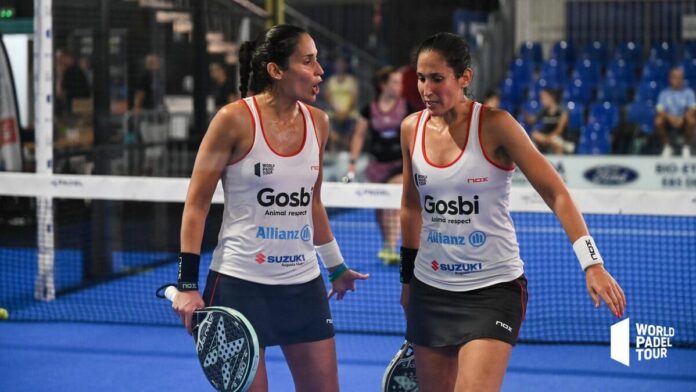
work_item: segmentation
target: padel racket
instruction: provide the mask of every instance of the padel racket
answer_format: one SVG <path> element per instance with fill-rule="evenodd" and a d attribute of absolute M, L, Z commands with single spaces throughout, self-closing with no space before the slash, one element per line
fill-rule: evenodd
<path fill-rule="evenodd" d="M 401 347 L 389 364 L 384 374 L 382 382 L 382 392 L 418 392 L 419 390 L 416 375 L 415 360 L 413 348 L 409 341 L 404 341 Z"/>
<path fill-rule="evenodd" d="M 218 306 L 211 306 L 194 311 L 192 332 L 199 361 L 207 379 L 216 390 L 227 392 L 246 392 L 252 383 L 256 373 L 259 360 L 259 348 L 257 336 L 250 322 L 239 312 L 231 308 Z M 168 286 L 163 295 L 173 303 L 175 296 L 180 292 L 173 286 Z"/>

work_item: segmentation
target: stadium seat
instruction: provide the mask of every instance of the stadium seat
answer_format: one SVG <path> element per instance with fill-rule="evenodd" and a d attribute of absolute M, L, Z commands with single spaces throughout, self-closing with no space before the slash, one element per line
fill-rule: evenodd
<path fill-rule="evenodd" d="M 628 86 L 624 83 L 612 78 L 606 78 L 603 82 L 598 88 L 597 93 L 597 99 L 601 101 L 606 101 L 621 105 L 628 102 L 628 93 L 627 95 Z"/>
<path fill-rule="evenodd" d="M 599 64 L 600 68 L 606 66 L 609 58 L 608 51 L 606 47 L 602 42 L 598 41 L 593 41 L 585 45 L 581 54 L 580 60 L 588 59 L 595 63 Z"/>
<path fill-rule="evenodd" d="M 586 124 L 585 117 L 585 105 L 572 101 L 568 101 L 565 106 L 568 112 L 568 128 L 572 130 L 578 131 L 582 129 Z"/>
<path fill-rule="evenodd" d="M 599 62 L 595 60 L 588 58 L 580 59 L 577 63 L 576 62 L 571 78 L 580 78 L 586 83 L 592 86 L 596 86 L 601 78 L 601 67 Z"/>
<path fill-rule="evenodd" d="M 666 84 L 670 67 L 668 63 L 662 60 L 658 59 L 650 59 L 645 65 L 642 72 L 641 81 L 657 81 L 661 85 Z"/>
<path fill-rule="evenodd" d="M 609 63 L 607 72 L 606 77 L 615 79 L 623 84 L 627 85 L 631 85 L 635 81 L 634 68 L 629 65 L 627 60 L 619 58 L 613 60 Z"/>
<path fill-rule="evenodd" d="M 567 83 L 565 87 L 564 99 L 567 101 L 576 101 L 581 103 L 586 104 L 590 102 L 592 98 L 592 86 L 591 86 L 581 78 L 575 78 Z"/>
<path fill-rule="evenodd" d="M 540 43 L 531 41 L 526 41 L 520 45 L 519 52 L 519 57 L 524 59 L 528 61 L 532 61 L 536 65 L 541 65 L 543 61 L 542 47 Z"/>
<path fill-rule="evenodd" d="M 553 58 L 545 62 L 542 68 L 540 77 L 546 80 L 549 87 L 556 88 L 562 86 L 566 79 L 566 72 L 565 63 L 560 62 L 558 59 Z"/>
<path fill-rule="evenodd" d="M 511 63 L 510 68 L 510 75 L 516 84 L 521 85 L 525 85 L 530 83 L 532 79 L 534 70 L 534 64 L 530 61 L 523 58 L 517 58 Z"/>
<path fill-rule="evenodd" d="M 558 41 L 552 46 L 551 55 L 551 59 L 556 59 L 560 62 L 566 64 L 574 64 L 575 60 L 575 50 L 574 46 L 571 42 L 565 41 Z"/>
<path fill-rule="evenodd" d="M 653 80 L 647 81 L 641 81 L 639 85 L 635 96 L 634 101 L 638 102 L 649 103 L 652 105 L 655 105 L 659 94 L 663 87 L 663 85 Z"/>
<path fill-rule="evenodd" d="M 589 124 L 600 124 L 606 127 L 610 130 L 613 130 L 619 124 L 619 112 L 617 106 L 611 102 L 606 101 L 602 102 L 597 102 L 591 105 L 590 113 L 588 121 Z"/>
<path fill-rule="evenodd" d="M 635 68 L 641 67 L 643 62 L 643 53 L 641 45 L 636 42 L 630 41 L 618 45 L 615 51 L 614 58 L 618 58 L 623 59 Z"/>
<path fill-rule="evenodd" d="M 655 106 L 647 102 L 641 101 L 636 101 L 628 106 L 627 115 L 627 120 L 630 122 L 635 123 L 643 134 L 651 134 L 654 132 Z"/>
<path fill-rule="evenodd" d="M 589 124 L 582 129 L 577 150 L 577 154 L 592 155 L 602 155 L 610 153 L 610 133 L 607 127 L 598 123 L 592 123 L 594 124 Z"/>
<path fill-rule="evenodd" d="M 650 52 L 650 59 L 656 59 L 664 61 L 669 64 L 673 64 L 675 62 L 677 53 L 677 45 L 672 43 L 666 42 L 660 42 L 652 45 Z"/>
<path fill-rule="evenodd" d="M 521 86 L 515 82 L 515 81 L 512 77 L 508 77 L 503 80 L 500 88 L 502 101 L 507 101 L 511 103 L 516 106 L 520 103 L 523 97 L 522 95 L 523 93 Z"/>

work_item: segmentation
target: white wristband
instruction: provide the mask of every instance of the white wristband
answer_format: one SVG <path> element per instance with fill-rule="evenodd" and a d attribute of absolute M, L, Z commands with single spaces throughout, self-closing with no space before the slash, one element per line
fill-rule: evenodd
<path fill-rule="evenodd" d="M 338 244 L 335 239 L 323 245 L 315 246 L 315 249 L 326 269 L 338 266 L 344 262 L 344 260 L 341 254 Z"/>
<path fill-rule="evenodd" d="M 573 248 L 583 270 L 586 270 L 589 266 L 597 264 L 603 264 L 603 260 L 592 237 L 587 235 L 576 240 L 573 245 Z"/>

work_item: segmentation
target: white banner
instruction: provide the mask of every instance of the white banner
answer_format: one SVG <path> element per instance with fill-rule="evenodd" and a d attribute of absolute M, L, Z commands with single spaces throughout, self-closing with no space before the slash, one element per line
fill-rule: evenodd
<path fill-rule="evenodd" d="M 590 188 L 595 189 L 632 189 L 655 190 L 696 190 L 696 159 L 668 158 L 637 156 L 546 156 L 547 160 L 553 165 L 569 188 L 576 189 Z M 513 178 L 513 186 L 529 186 L 529 182 L 518 169 Z"/>
<path fill-rule="evenodd" d="M 6 51 L 2 40 L 0 40 L 0 171 L 22 171 L 21 148 L 18 123 L 18 116 L 14 86 L 11 69 L 8 60 Z"/>

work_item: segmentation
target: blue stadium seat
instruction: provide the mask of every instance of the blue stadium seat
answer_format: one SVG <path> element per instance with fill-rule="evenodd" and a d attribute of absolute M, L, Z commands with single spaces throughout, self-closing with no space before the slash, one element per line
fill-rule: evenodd
<path fill-rule="evenodd" d="M 616 79 L 608 78 L 603 81 L 603 83 L 598 87 L 597 94 L 597 99 L 601 101 L 606 101 L 621 105 L 627 103 L 628 99 L 627 88 L 628 90 L 628 85 Z"/>
<path fill-rule="evenodd" d="M 520 84 L 516 83 L 512 77 L 508 77 L 503 80 L 500 88 L 501 94 L 501 100 L 510 102 L 516 106 L 520 103 L 523 97 L 523 91 Z"/>
<path fill-rule="evenodd" d="M 589 103 L 592 98 L 592 86 L 580 78 L 575 78 L 567 83 L 565 90 L 565 94 L 564 99 L 567 101 L 576 101 L 585 104 Z"/>
<path fill-rule="evenodd" d="M 696 80 L 696 58 L 684 59 L 682 65 L 684 72 L 685 79 L 689 81 L 691 86 L 695 86 Z"/>
<path fill-rule="evenodd" d="M 654 104 L 642 101 L 636 101 L 628 106 L 627 117 L 628 121 L 634 123 L 639 126 L 640 129 L 643 134 L 652 134 L 654 131 L 654 122 L 656 110 Z"/>
<path fill-rule="evenodd" d="M 574 46 L 571 42 L 565 41 L 557 41 L 552 47 L 551 54 L 551 58 L 559 60 L 559 62 L 567 64 L 574 64 L 575 60 L 575 50 Z"/>
<path fill-rule="evenodd" d="M 666 42 L 660 42 L 652 45 L 650 52 L 650 59 L 658 59 L 666 62 L 669 64 L 673 64 L 676 59 L 678 50 L 677 49 L 677 45 L 672 43 Z"/>
<path fill-rule="evenodd" d="M 650 59 L 645 65 L 642 72 L 641 81 L 657 81 L 661 85 L 666 84 L 670 67 L 668 63 L 663 60 L 655 59 Z"/>
<path fill-rule="evenodd" d="M 643 53 L 641 45 L 638 43 L 633 41 L 629 41 L 618 45 L 616 48 L 614 57 L 623 59 L 632 64 L 635 68 L 642 66 L 643 60 Z"/>
<path fill-rule="evenodd" d="M 553 58 L 545 62 L 542 68 L 541 74 L 540 76 L 547 81 L 548 86 L 555 88 L 562 86 L 565 81 L 567 77 L 565 63 L 559 61 L 558 59 Z"/>
<path fill-rule="evenodd" d="M 526 41 L 520 45 L 519 52 L 519 57 L 532 62 L 537 65 L 539 65 L 543 62 L 543 58 L 542 47 L 540 43 L 531 41 Z"/>
<path fill-rule="evenodd" d="M 582 128 L 577 151 L 578 154 L 593 155 L 602 155 L 610 153 L 610 130 L 605 126 L 598 123 L 592 123 Z"/>
<path fill-rule="evenodd" d="M 526 116 L 535 116 L 539 113 L 541 109 L 541 103 L 537 100 L 528 99 L 520 108 L 519 114 L 517 118 L 519 123 L 524 127 L 528 134 L 531 132 L 536 124 L 528 122 Z"/>
<path fill-rule="evenodd" d="M 623 84 L 629 85 L 633 84 L 635 79 L 634 68 L 629 65 L 627 60 L 619 58 L 612 60 L 609 64 L 606 76 L 608 78 L 612 78 L 617 80 Z"/>
<path fill-rule="evenodd" d="M 613 130 L 619 124 L 619 114 L 618 107 L 611 102 L 605 101 L 603 102 L 597 102 L 591 105 L 588 123 L 591 124 L 600 124 L 607 127 L 609 130 Z"/>
<path fill-rule="evenodd" d="M 500 108 L 506 111 L 512 115 L 515 116 L 516 112 L 516 105 L 512 102 L 502 99 L 501 98 Z"/>
<path fill-rule="evenodd" d="M 517 58 L 510 64 L 510 75 L 514 80 L 516 84 L 529 84 L 533 77 L 534 65 L 532 61 L 521 58 Z"/>
<path fill-rule="evenodd" d="M 585 116 L 585 105 L 572 101 L 568 101 L 566 104 L 566 108 L 568 112 L 568 129 L 579 131 L 586 125 Z"/>
<path fill-rule="evenodd" d="M 595 63 L 599 64 L 600 68 L 606 66 L 608 62 L 609 58 L 608 51 L 606 47 L 602 42 L 598 41 L 593 41 L 586 44 L 580 56 L 580 60 L 588 59 Z"/>
<path fill-rule="evenodd" d="M 659 94 L 663 87 L 663 85 L 653 80 L 642 80 L 639 85 L 634 100 L 636 102 L 648 103 L 652 105 L 655 105 Z"/>
<path fill-rule="evenodd" d="M 574 78 L 581 78 L 586 83 L 592 86 L 596 86 L 601 78 L 601 66 L 599 62 L 595 60 L 589 58 L 581 59 L 576 63 L 571 77 Z"/>
<path fill-rule="evenodd" d="M 686 59 L 691 59 L 696 58 L 696 41 L 688 41 L 684 43 L 684 51 L 683 58 Z"/>

